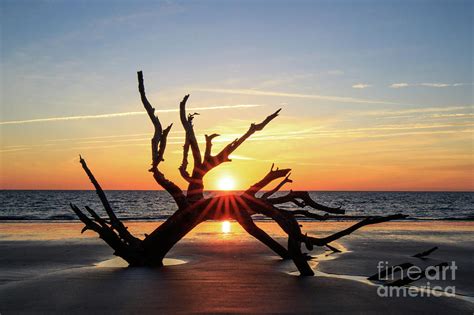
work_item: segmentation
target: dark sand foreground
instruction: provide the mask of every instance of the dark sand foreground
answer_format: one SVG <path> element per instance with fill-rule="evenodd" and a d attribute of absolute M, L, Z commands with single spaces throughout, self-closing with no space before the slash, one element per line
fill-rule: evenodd
<path fill-rule="evenodd" d="M 335 244 L 343 253 L 326 256 L 322 250 L 312 252 L 319 257 L 312 262 L 318 273 L 317 277 L 303 278 L 292 274 L 296 269 L 291 262 L 281 260 L 265 247 L 245 234 L 234 223 L 230 234 L 222 234 L 219 223 L 205 223 L 174 248 L 168 256 L 186 263 L 170 265 L 158 270 L 143 268 L 124 268 L 117 259 L 103 263 L 114 258 L 112 251 L 91 233 L 78 238 L 81 227 L 76 223 L 0 223 L 0 311 L 1 315 L 23 313 L 149 313 L 160 314 L 183 313 L 379 313 L 459 313 L 472 314 L 474 307 L 470 296 L 474 296 L 473 249 L 474 224 L 470 222 L 406 222 L 402 223 L 389 223 L 364 229 Z M 457 297 L 378 297 L 377 287 L 362 280 L 377 271 L 377 262 L 385 259 L 391 264 L 411 262 L 420 266 L 455 261 L 458 267 L 455 280 L 432 281 L 430 285 L 455 286 Z M 316 235 L 328 234 L 350 223 L 304 223 L 304 229 Z M 441 248 L 424 261 L 409 256 L 434 246 Z M 129 223 L 132 231 L 150 232 L 157 223 Z M 283 236 L 272 223 L 259 224 L 276 236 Z M 419 280 L 415 285 L 425 285 L 427 280 Z"/>

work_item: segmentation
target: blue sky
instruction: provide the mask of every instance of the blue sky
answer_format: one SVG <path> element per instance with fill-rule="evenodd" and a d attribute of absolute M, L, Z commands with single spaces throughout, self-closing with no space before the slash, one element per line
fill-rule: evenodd
<path fill-rule="evenodd" d="M 222 116 L 254 120 L 277 107 L 282 107 L 289 120 L 301 118 L 310 129 L 324 121 L 326 127 L 342 127 L 351 130 L 369 127 L 385 130 L 395 123 L 416 129 L 422 124 L 431 131 L 455 130 L 461 126 L 467 135 L 461 139 L 444 138 L 422 142 L 430 148 L 453 154 L 464 148 L 462 160 L 454 160 L 449 167 L 469 164 L 469 143 L 472 150 L 471 128 L 473 95 L 473 1 L 5 1 L 1 3 L 2 53 L 1 59 L 2 75 L 1 122 L 20 122 L 0 125 L 4 155 L 3 161 L 21 160 L 20 155 L 35 152 L 32 146 L 52 140 L 60 133 L 66 138 L 105 136 L 148 132 L 142 120 L 86 119 L 72 123 L 50 122 L 21 123 L 28 120 L 142 111 L 136 93 L 135 70 L 144 70 L 149 90 L 162 108 L 174 108 L 183 94 L 191 92 L 194 107 L 260 105 L 253 110 L 209 110 L 197 128 L 208 129 Z M 378 110 L 391 114 L 391 120 L 373 121 Z M 449 115 L 442 122 L 427 120 L 424 109 L 431 115 Z M 417 110 L 418 117 L 395 118 Z M 288 133 L 294 132 L 297 124 L 288 122 Z M 329 148 L 346 142 L 337 143 L 326 144 Z M 70 157 L 77 153 L 71 149 Z"/>

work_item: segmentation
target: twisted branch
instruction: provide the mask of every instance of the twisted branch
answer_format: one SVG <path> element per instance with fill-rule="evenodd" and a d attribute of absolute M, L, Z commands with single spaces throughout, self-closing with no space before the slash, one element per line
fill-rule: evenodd
<path fill-rule="evenodd" d="M 204 159 L 205 161 L 209 161 L 211 159 L 212 141 L 214 138 L 220 136 L 219 134 L 215 134 L 207 135 L 206 133 L 205 137 L 206 143 Z"/>
<path fill-rule="evenodd" d="M 186 104 L 189 97 L 189 94 L 184 96 L 183 100 L 180 103 L 180 120 L 185 131 L 186 142 L 191 149 L 194 161 L 194 166 L 199 167 L 202 163 L 200 150 L 195 134 L 193 126 L 192 121 L 195 115 L 200 115 L 197 113 L 190 114 L 186 116 Z M 184 158 L 183 155 L 183 160 L 186 158 L 187 161 L 187 151 Z"/>
<path fill-rule="evenodd" d="M 262 199 L 266 199 L 268 198 L 277 192 L 287 183 L 292 183 L 293 181 L 288 177 L 292 174 L 290 173 L 288 173 L 288 174 L 276 187 L 271 190 L 264 193 L 261 197 Z"/>
<path fill-rule="evenodd" d="M 270 171 L 266 174 L 264 178 L 255 184 L 245 191 L 245 194 L 251 196 L 255 196 L 255 194 L 266 186 L 274 180 L 280 178 L 284 177 L 288 178 L 291 169 L 282 169 L 276 168 L 274 171 L 274 164 L 272 164 Z"/>
<path fill-rule="evenodd" d="M 304 235 L 301 236 L 304 241 L 312 244 L 316 246 L 324 246 L 331 242 L 332 242 L 344 236 L 348 235 L 364 226 L 395 220 L 403 219 L 409 216 L 400 214 L 399 214 L 384 216 L 377 216 L 369 217 L 343 230 L 326 237 L 322 238 L 309 237 Z"/>
<path fill-rule="evenodd" d="M 336 214 L 344 214 L 346 211 L 340 208 L 335 208 L 322 205 L 316 202 L 312 199 L 307 191 L 290 191 L 287 195 L 283 196 L 266 199 L 268 202 L 274 205 L 287 203 L 288 202 L 292 202 L 302 207 L 308 206 L 314 209 Z"/>
<path fill-rule="evenodd" d="M 268 116 L 260 123 L 256 124 L 252 123 L 246 133 L 239 138 L 236 139 L 223 148 L 217 155 L 213 156 L 209 154 L 208 159 L 205 160 L 203 166 L 203 172 L 206 173 L 214 168 L 224 162 L 230 162 L 231 160 L 229 157 L 241 144 L 253 134 L 258 131 L 260 131 L 270 122 L 277 117 L 281 109 L 279 109 L 272 114 Z"/>
<path fill-rule="evenodd" d="M 160 122 L 158 118 L 155 114 L 155 110 L 147 99 L 145 92 L 143 76 L 142 70 L 137 73 L 138 79 L 138 87 L 142 102 L 154 127 L 154 134 L 151 140 L 152 158 L 152 166 L 149 171 L 153 173 L 153 176 L 156 182 L 168 192 L 172 196 L 179 207 L 186 205 L 186 199 L 181 189 L 174 183 L 166 178 L 163 173 L 158 170 L 159 163 L 165 159 L 163 158 L 168 134 L 172 126 L 172 124 L 163 130 Z"/>
<path fill-rule="evenodd" d="M 127 229 L 123 224 L 117 217 L 110 204 L 105 194 L 100 185 L 93 174 L 88 167 L 86 162 L 80 155 L 80 162 L 82 167 L 92 183 L 96 190 L 96 192 L 103 205 L 106 212 L 110 219 L 111 225 L 119 234 L 120 238 L 130 244 L 136 244 L 139 240 L 130 234 Z"/>

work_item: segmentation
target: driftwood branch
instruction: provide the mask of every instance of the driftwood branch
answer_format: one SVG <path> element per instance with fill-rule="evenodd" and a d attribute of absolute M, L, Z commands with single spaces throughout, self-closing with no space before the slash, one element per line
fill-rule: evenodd
<path fill-rule="evenodd" d="M 314 209 L 336 214 L 344 214 L 346 211 L 340 208 L 335 208 L 322 205 L 314 201 L 310 196 L 308 192 L 304 191 L 291 191 L 286 195 L 284 196 L 271 198 L 267 199 L 268 202 L 274 205 L 290 202 L 300 205 L 308 206 Z"/>
<path fill-rule="evenodd" d="M 273 163 L 269 172 L 268 172 L 264 178 L 255 184 L 245 191 L 245 194 L 252 196 L 255 196 L 255 194 L 266 186 L 270 183 L 276 179 L 284 177 L 289 175 L 291 169 L 282 169 L 276 168 L 274 171 L 274 165 Z"/>
<path fill-rule="evenodd" d="M 189 183 L 191 180 L 192 179 L 188 171 L 187 172 L 188 161 L 188 157 L 190 145 L 189 140 L 187 136 L 185 136 L 185 142 L 183 146 L 183 155 L 182 162 L 179 168 L 180 173 L 183 178 L 184 179 Z"/>
<path fill-rule="evenodd" d="M 180 120 L 185 131 L 185 143 L 183 149 L 183 158 L 182 163 L 179 169 L 182 177 L 189 183 L 187 191 L 187 199 L 192 202 L 200 200 L 203 196 L 204 185 L 203 184 L 203 177 L 205 173 L 202 168 L 202 159 L 200 149 L 195 134 L 193 124 L 193 119 L 199 113 L 186 114 L 186 105 L 189 95 L 186 95 L 180 103 Z M 189 149 L 190 149 L 193 157 L 193 170 L 191 176 L 187 170 Z"/>
<path fill-rule="evenodd" d="M 189 95 L 186 95 L 180 103 L 180 120 L 185 131 L 186 141 L 191 149 L 194 161 L 194 165 L 199 167 L 202 162 L 201 155 L 198 143 L 196 138 L 192 121 L 193 121 L 195 115 L 199 115 L 197 113 L 186 115 L 186 105 Z"/>
<path fill-rule="evenodd" d="M 165 151 L 167 137 L 172 125 L 168 126 L 164 131 L 158 118 L 155 114 L 155 110 L 148 100 L 146 96 L 142 71 L 137 72 L 138 80 L 138 87 L 143 105 L 154 127 L 154 134 L 151 140 L 152 160 L 152 166 L 149 171 L 153 173 L 153 177 L 158 184 L 171 194 L 178 206 L 184 206 L 186 203 L 186 199 L 181 189 L 174 183 L 166 178 L 163 173 L 158 170 L 159 163 L 164 160 L 163 156 Z"/>
<path fill-rule="evenodd" d="M 94 210 L 87 206 L 85 206 L 85 208 L 89 213 L 94 220 L 101 226 L 104 228 L 113 228 L 111 224 L 104 219 L 99 216 Z"/>
<path fill-rule="evenodd" d="M 421 258 L 422 259 L 429 255 L 433 252 L 439 248 L 436 246 L 430 249 L 416 254 L 411 257 Z"/>
<path fill-rule="evenodd" d="M 281 109 L 279 109 L 272 114 L 268 116 L 260 123 L 256 124 L 252 123 L 246 133 L 239 138 L 236 139 L 223 148 L 219 153 L 214 156 L 210 155 L 208 160 L 205 161 L 202 171 L 206 173 L 222 163 L 232 161 L 229 157 L 243 142 L 256 132 L 263 130 L 264 127 L 275 118 L 277 117 Z"/>
<path fill-rule="evenodd" d="M 70 204 L 70 206 L 77 216 L 83 222 L 85 226 L 82 230 L 81 233 L 87 230 L 91 230 L 97 233 L 101 239 L 103 239 L 114 251 L 114 255 L 120 256 L 125 260 L 131 265 L 141 265 L 141 257 L 139 253 L 141 251 L 140 246 L 140 241 L 138 240 L 132 244 L 126 242 L 125 240 L 115 233 L 113 229 L 106 224 L 99 224 L 95 222 L 84 214 L 77 206 Z M 99 221 L 103 220 L 92 210 L 89 208 L 85 208 L 90 212 L 94 213 L 94 217 Z"/>
<path fill-rule="evenodd" d="M 334 253 L 339 253 L 342 251 L 328 244 L 324 245 Z"/>
<path fill-rule="evenodd" d="M 287 183 L 292 183 L 293 181 L 288 177 L 292 174 L 290 173 L 289 172 L 286 176 L 276 187 L 271 190 L 264 193 L 261 197 L 262 199 L 266 199 L 268 198 L 277 192 Z"/>
<path fill-rule="evenodd" d="M 80 156 L 80 162 L 85 172 L 94 186 L 97 194 L 103 205 L 106 212 L 110 219 L 111 225 L 118 232 L 120 237 L 125 241 L 131 244 L 137 243 L 138 240 L 129 233 L 127 229 L 123 224 L 117 217 L 110 204 L 105 194 L 100 185 L 91 171 L 88 167 L 86 161 Z"/>
<path fill-rule="evenodd" d="M 286 211 L 289 213 L 293 215 L 298 215 L 322 221 L 327 219 L 330 216 L 326 215 L 322 215 L 316 214 L 306 210 L 295 210 L 291 211 Z"/>
<path fill-rule="evenodd" d="M 158 152 L 158 145 L 161 139 L 163 130 L 162 131 L 162 126 L 158 118 L 155 114 L 155 110 L 152 106 L 148 100 L 146 96 L 143 77 L 143 73 L 140 71 L 136 74 L 138 75 L 139 91 L 141 98 L 141 100 L 148 115 L 154 126 L 154 132 L 152 140 L 151 138 L 152 164 L 152 169 L 157 167 L 161 161 L 162 157 L 160 159 Z"/>
<path fill-rule="evenodd" d="M 207 135 L 206 133 L 205 137 L 206 143 L 204 159 L 205 161 L 209 161 L 211 159 L 212 149 L 212 140 L 216 137 L 220 136 L 219 134 L 215 134 Z"/>
<path fill-rule="evenodd" d="M 379 216 L 369 217 L 353 225 L 348 228 L 323 238 L 310 237 L 302 235 L 302 237 L 305 241 L 309 241 L 312 244 L 318 246 L 323 246 L 336 240 L 344 236 L 346 236 L 359 229 L 365 226 L 375 224 L 381 223 L 393 220 L 405 219 L 408 215 L 396 214 L 395 215 L 383 216 Z"/>
<path fill-rule="evenodd" d="M 283 259 L 287 259 L 291 258 L 291 257 L 287 249 L 286 249 L 280 244 L 272 238 L 264 231 L 257 226 L 253 221 L 250 215 L 246 214 L 237 217 L 238 222 L 244 229 L 247 232 L 269 247 Z"/>

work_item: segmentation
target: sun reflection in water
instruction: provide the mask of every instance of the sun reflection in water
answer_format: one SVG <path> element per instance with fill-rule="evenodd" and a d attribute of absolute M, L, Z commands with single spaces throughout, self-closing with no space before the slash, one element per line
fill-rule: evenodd
<path fill-rule="evenodd" d="M 231 232 L 231 223 L 228 221 L 223 221 L 222 224 L 222 228 L 221 226 L 222 232 L 222 233 L 226 234 Z"/>

